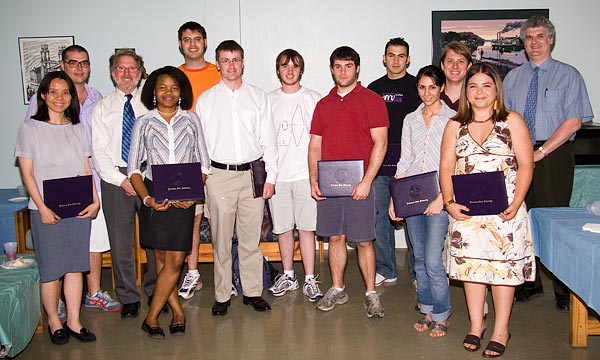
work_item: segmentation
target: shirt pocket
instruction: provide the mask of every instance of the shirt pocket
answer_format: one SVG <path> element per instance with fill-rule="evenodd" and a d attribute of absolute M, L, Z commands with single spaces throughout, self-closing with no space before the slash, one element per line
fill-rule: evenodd
<path fill-rule="evenodd" d="M 563 99 L 565 95 L 564 89 L 545 89 L 543 96 L 543 108 L 545 112 L 555 112 L 559 110 Z"/>

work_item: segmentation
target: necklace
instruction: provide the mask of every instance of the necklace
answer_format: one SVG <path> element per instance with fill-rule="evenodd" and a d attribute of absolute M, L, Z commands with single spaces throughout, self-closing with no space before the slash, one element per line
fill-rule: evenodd
<path fill-rule="evenodd" d="M 157 110 L 160 115 L 167 116 L 171 116 L 175 114 L 176 114 L 176 113 L 178 109 L 177 107 L 173 112 L 163 112 L 159 110 L 158 111 L 158 107 Z"/>
<path fill-rule="evenodd" d="M 485 123 L 492 119 L 492 116 L 489 117 L 485 120 L 478 120 L 472 119 L 471 122 L 476 123 Z"/>

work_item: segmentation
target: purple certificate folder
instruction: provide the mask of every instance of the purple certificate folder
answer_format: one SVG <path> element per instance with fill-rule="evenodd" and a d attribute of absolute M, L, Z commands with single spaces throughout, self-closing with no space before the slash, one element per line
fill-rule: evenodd
<path fill-rule="evenodd" d="M 253 197 L 258 198 L 263 196 L 264 186 L 266 182 L 267 174 L 265 167 L 265 162 L 261 159 L 250 162 L 250 166 L 252 182 Z"/>
<path fill-rule="evenodd" d="M 397 164 L 400 158 L 400 144 L 389 144 L 381 167 L 377 175 L 380 176 L 395 176 L 397 168 Z"/>
<path fill-rule="evenodd" d="M 321 192 L 321 196 L 326 197 L 350 197 L 354 188 L 362 179 L 364 175 L 364 169 L 363 160 L 329 160 L 325 161 L 318 161 L 318 184 Z"/>
<path fill-rule="evenodd" d="M 488 215 L 498 215 L 508 207 L 508 202 L 506 188 L 504 178 L 504 173 L 501 171 L 488 172 L 459 175 L 453 175 L 452 180 L 456 202 L 469 208 L 469 212 L 464 212 L 468 216 Z"/>
<path fill-rule="evenodd" d="M 205 198 L 204 187 L 202 179 L 201 163 L 183 163 L 181 164 L 174 164 L 152 165 L 152 173 L 155 202 L 161 202 L 167 199 L 170 201 L 190 201 L 201 200 Z"/>
<path fill-rule="evenodd" d="M 428 205 L 439 195 L 439 184 L 437 171 L 433 171 L 412 176 L 390 180 L 389 186 L 396 216 L 402 218 L 423 214 Z"/>
<path fill-rule="evenodd" d="M 60 217 L 65 218 L 75 217 L 83 210 L 93 202 L 93 182 L 92 175 L 81 176 L 55 179 L 47 180 L 43 180 L 43 185 L 44 203 Z"/>

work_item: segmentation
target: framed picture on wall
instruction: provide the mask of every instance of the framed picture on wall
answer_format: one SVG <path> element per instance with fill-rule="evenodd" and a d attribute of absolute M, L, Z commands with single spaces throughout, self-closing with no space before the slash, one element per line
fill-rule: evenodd
<path fill-rule="evenodd" d="M 62 51 L 67 47 L 74 44 L 74 36 L 50 36 L 46 37 L 18 37 L 23 91 L 23 96 L 24 104 L 28 106 L 31 96 L 36 92 L 42 78 L 49 72 L 53 71 L 60 70 L 60 63 L 62 60 Z"/>
<path fill-rule="evenodd" d="M 526 62 L 526 56 L 520 36 L 521 24 L 531 16 L 538 15 L 549 17 L 549 9 L 518 9 L 516 10 L 468 10 L 446 11 L 432 11 L 432 28 L 433 50 L 432 64 L 439 65 L 440 57 L 443 48 L 452 41 L 460 41 L 469 47 L 471 51 L 473 62 L 487 62 L 496 66 L 502 78 L 512 69 Z"/>

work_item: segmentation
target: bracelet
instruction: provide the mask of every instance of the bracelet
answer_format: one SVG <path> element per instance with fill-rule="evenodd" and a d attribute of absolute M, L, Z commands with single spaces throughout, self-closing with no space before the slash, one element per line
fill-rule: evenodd
<path fill-rule="evenodd" d="M 143 205 L 146 205 L 144 206 L 149 207 L 149 205 L 145 202 L 150 198 L 152 197 L 149 195 L 148 195 L 144 197 L 142 201 Z"/>
<path fill-rule="evenodd" d="M 444 203 L 443 207 L 445 208 L 443 209 L 447 209 L 448 205 L 449 207 L 450 205 L 455 203 L 455 200 L 452 199 Z"/>
<path fill-rule="evenodd" d="M 539 146 L 537 150 L 541 152 L 544 156 L 544 157 L 547 156 L 547 152 L 546 151 L 543 147 L 544 146 Z"/>

